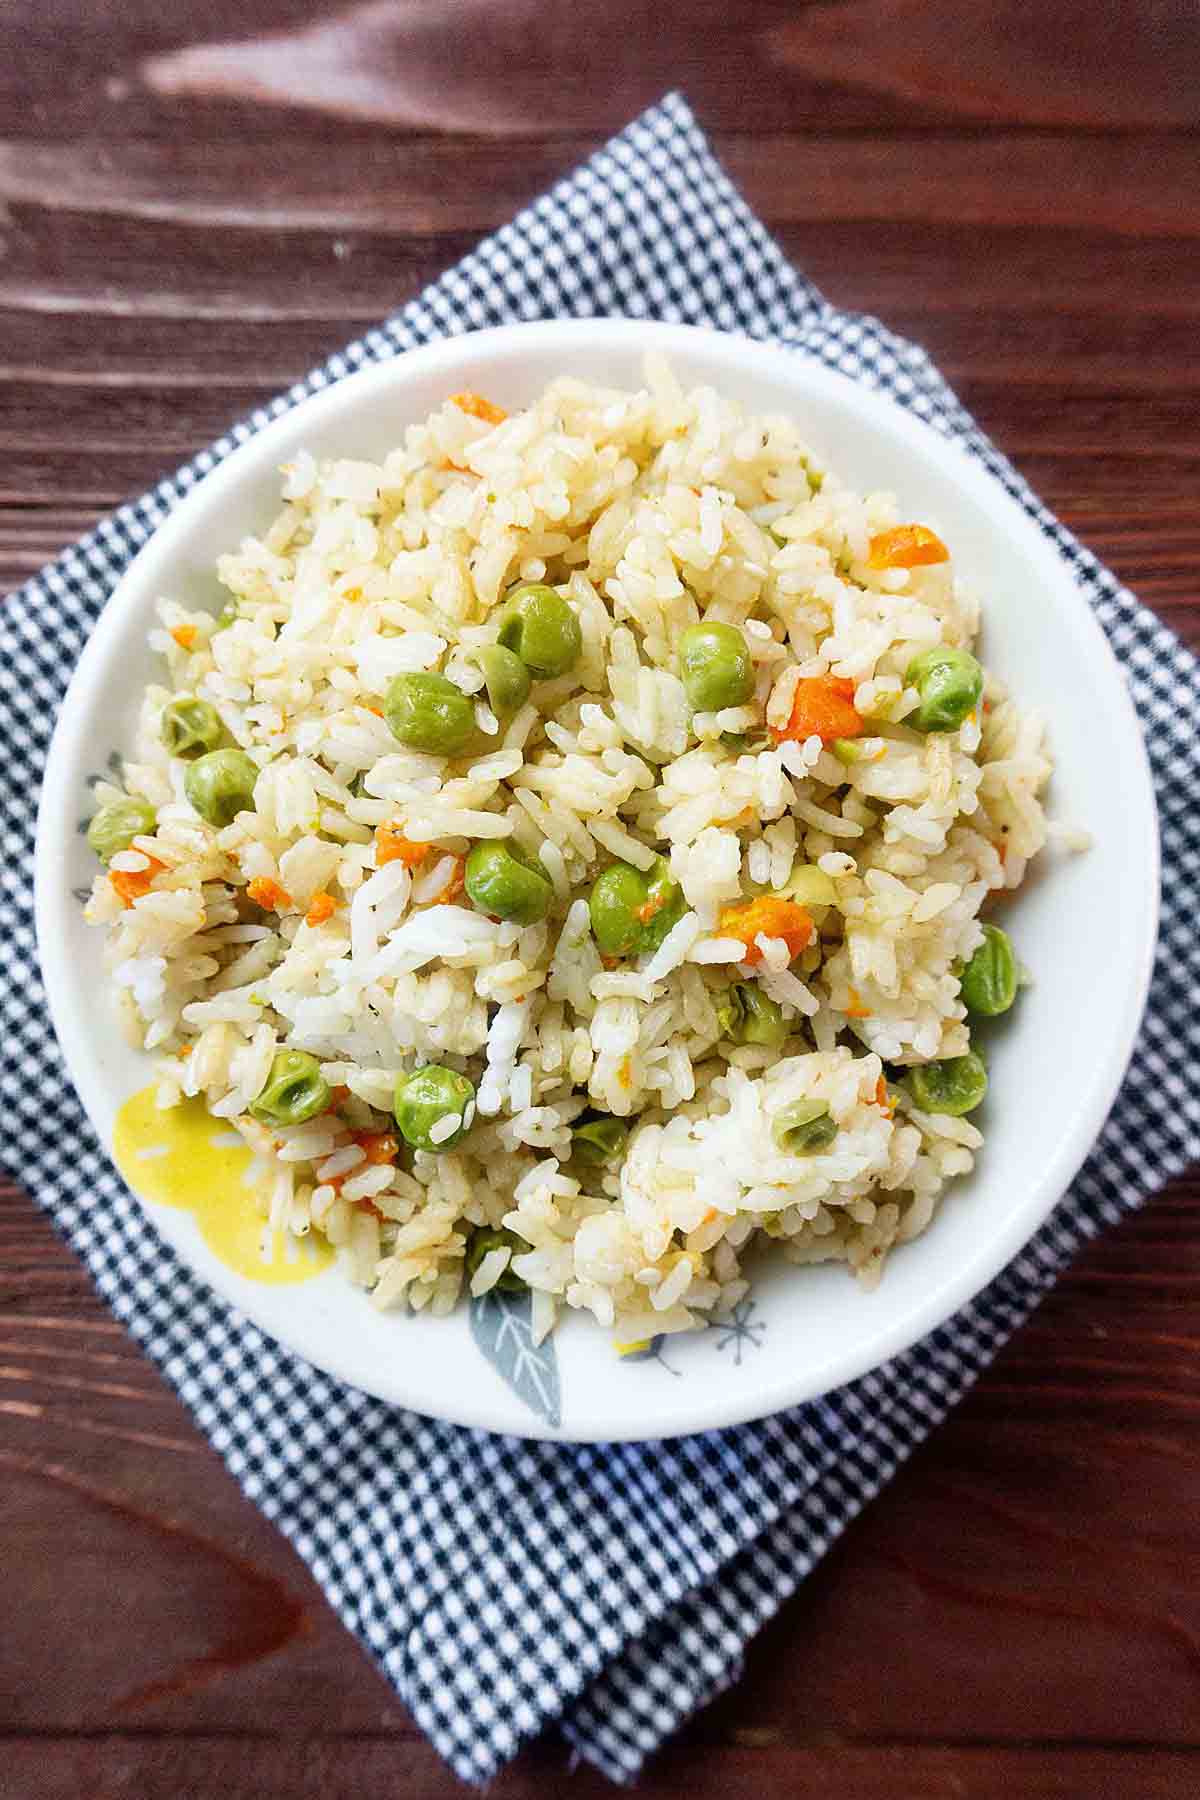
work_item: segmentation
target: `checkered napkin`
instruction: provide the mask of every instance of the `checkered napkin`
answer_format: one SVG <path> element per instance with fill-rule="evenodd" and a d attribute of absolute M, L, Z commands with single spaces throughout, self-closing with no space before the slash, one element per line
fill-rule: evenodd
<path fill-rule="evenodd" d="M 2 1076 L 11 1166 L 87 1263 L 102 1293 L 175 1387 L 243 1487 L 295 1544 L 346 1624 L 366 1643 L 429 1737 L 462 1777 L 480 1782 L 552 1722 L 584 1757 L 617 1779 L 633 1778 L 649 1751 L 738 1675 L 745 1646 L 872 1496 L 957 1401 L 1081 1245 L 1200 1153 L 1200 962 L 1189 906 L 1200 850 L 1200 665 L 1047 512 L 974 425 L 922 352 L 866 318 L 837 313 L 791 268 L 715 162 L 683 101 L 669 97 L 400 312 L 96 530 L 8 602 L 0 667 L 0 810 L 5 832 L 1 1042 L 12 1059 Z M 903 1357 L 825 1399 L 756 1424 L 665 1444 L 584 1448 L 498 1438 L 400 1412 L 322 1375 L 267 1339 L 180 1267 L 124 1193 L 76 1102 L 49 1028 L 35 960 L 30 878 L 35 794 L 57 706 L 81 646 L 123 569 L 175 502 L 236 445 L 290 405 L 358 367 L 442 336 L 518 319 L 617 313 L 709 325 L 791 346 L 889 395 L 968 449 L 1030 513 L 1069 565 L 1121 659 L 1148 734 L 1162 827 L 1166 879 L 1161 951 L 1146 1023 L 1127 1081 L 1095 1151 L 1048 1225 L 979 1299 Z"/>

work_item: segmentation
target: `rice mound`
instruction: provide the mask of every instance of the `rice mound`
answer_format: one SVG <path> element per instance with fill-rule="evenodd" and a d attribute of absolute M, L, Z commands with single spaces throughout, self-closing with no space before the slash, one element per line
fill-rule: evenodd
<path fill-rule="evenodd" d="M 885 1072 L 966 1052 L 970 1039 L 956 971 L 983 940 L 979 913 L 990 893 L 1016 888 L 1049 833 L 1039 796 L 1051 772 L 1041 725 L 988 676 L 982 707 L 955 731 L 922 734 L 904 723 L 918 701 L 903 674 L 921 649 L 974 642 L 980 610 L 947 561 L 909 569 L 873 567 L 870 539 L 900 522 L 890 494 L 856 495 L 820 466 L 787 416 L 749 417 L 710 388 L 686 393 L 653 358 L 636 393 L 559 378 L 527 409 L 505 417 L 467 395 L 449 400 L 379 464 L 299 457 L 283 471 L 283 509 L 268 531 L 218 560 L 216 575 L 237 609 L 232 624 L 164 597 L 151 641 L 168 674 L 145 693 L 122 788 L 97 787 L 100 805 L 131 793 L 157 808 L 157 825 L 97 876 L 86 917 L 107 929 L 106 961 L 132 1039 L 156 1055 L 159 1106 L 199 1094 L 257 1153 L 263 1215 L 298 1236 L 321 1231 L 377 1306 L 451 1311 L 464 1287 L 464 1252 L 476 1226 L 507 1227 L 519 1246 L 486 1254 L 470 1282 L 476 1294 L 515 1274 L 531 1291 L 536 1338 L 568 1307 L 587 1309 L 624 1344 L 704 1325 L 747 1293 L 743 1258 L 755 1246 L 798 1264 L 838 1259 L 874 1282 L 888 1250 L 926 1228 L 950 1179 L 971 1169 L 983 1135 L 967 1118 L 923 1114 Z M 528 702 L 504 725 L 490 712 L 472 649 L 495 640 L 494 610 L 518 579 L 550 582 L 578 614 L 584 651 L 568 675 L 535 684 Z M 159 740 L 162 706 L 180 692 L 207 700 L 260 769 L 252 810 L 215 830 L 186 801 L 183 764 Z M 605 966 L 590 931 L 587 897 L 595 876 L 617 858 L 641 868 L 664 856 L 687 909 L 655 953 Z M 468 1073 L 478 1090 L 474 1123 L 458 1148 L 373 1161 L 363 1134 L 388 1132 L 397 1075 L 430 1061 Z M 487 751 L 455 761 L 402 748 L 379 710 L 393 676 L 437 669 L 473 698 Z M 690 713 L 676 663 L 678 634 L 701 617 L 741 626 L 755 662 L 754 702 L 719 713 Z M 481 839 L 513 839 L 551 878 L 555 903 L 545 922 L 525 927 L 488 918 L 461 893 L 462 856 Z M 759 938 L 756 961 L 717 925 L 722 907 L 787 887 L 798 865 L 817 872 L 816 936 L 794 961 L 784 940 Z M 819 738 L 777 741 L 799 680 L 828 673 L 849 680 L 865 726 L 857 761 L 841 762 Z M 333 1108 L 303 1125 L 269 1131 L 248 1114 L 279 1048 L 312 1052 L 336 1093 Z M 758 981 L 789 1022 L 782 1050 L 722 1039 L 717 1005 L 731 981 Z M 572 1161 L 572 1124 L 590 1109 L 630 1124 L 623 1161 L 601 1170 Z M 772 1122 L 800 1097 L 827 1104 L 838 1134 L 814 1155 L 778 1148 Z M 376 860 L 381 825 L 430 848 L 418 866 Z M 277 884 L 273 911 L 247 897 L 250 882 Z M 142 876 L 143 893 L 124 899 L 110 873 Z"/>

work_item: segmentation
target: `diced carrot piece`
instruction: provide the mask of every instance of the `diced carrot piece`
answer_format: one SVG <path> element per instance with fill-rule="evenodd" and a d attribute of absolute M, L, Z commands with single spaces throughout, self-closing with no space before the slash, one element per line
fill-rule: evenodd
<path fill-rule="evenodd" d="M 109 882 L 126 908 L 131 907 L 136 899 L 140 898 L 150 891 L 153 876 L 168 866 L 152 856 L 146 855 L 147 867 L 144 871 L 110 871 Z"/>
<path fill-rule="evenodd" d="M 256 877 L 249 882 L 246 889 L 247 897 L 263 909 L 281 912 L 292 906 L 291 896 L 279 884 L 269 877 Z"/>
<path fill-rule="evenodd" d="M 895 1106 L 890 1096 L 886 1078 L 881 1074 L 877 1081 L 875 1100 L 875 1104 L 883 1110 L 887 1117 L 891 1118 L 895 1112 Z"/>
<path fill-rule="evenodd" d="M 191 650 L 197 634 L 195 625 L 184 623 L 171 628 L 170 635 L 179 646 L 185 650 Z"/>
<path fill-rule="evenodd" d="M 852 1019 L 864 1019 L 872 1016 L 871 1009 L 865 1008 L 862 1004 L 860 996 L 855 988 L 851 987 L 848 990 L 850 1002 L 845 1009 L 845 1016 Z"/>
<path fill-rule="evenodd" d="M 802 743 L 815 734 L 824 743 L 855 737 L 863 732 L 865 722 L 853 705 L 855 683 L 847 679 L 826 674 L 799 680 L 797 684 L 788 725 L 782 730 L 771 727 L 771 735 L 776 743 L 788 740 Z"/>
<path fill-rule="evenodd" d="M 508 416 L 506 412 L 475 392 L 465 391 L 451 396 L 452 403 L 465 413 L 494 426 L 503 422 Z"/>
<path fill-rule="evenodd" d="M 310 926 L 318 926 L 328 921 L 337 908 L 338 901 L 327 892 L 321 891 L 314 895 L 306 916 L 306 923 Z"/>
<path fill-rule="evenodd" d="M 387 1165 L 395 1162 L 399 1152 L 399 1142 L 394 1134 L 386 1132 L 373 1133 L 365 1131 L 355 1134 L 353 1141 L 364 1151 L 366 1163 L 370 1165 Z"/>
<path fill-rule="evenodd" d="M 869 540 L 869 566 L 874 569 L 911 568 L 942 563 L 950 560 L 950 552 L 938 535 L 926 526 L 911 523 L 896 526 L 875 535 Z"/>
<path fill-rule="evenodd" d="M 381 868 L 393 861 L 401 859 L 409 869 L 416 869 L 427 857 L 431 848 L 429 844 L 407 840 L 396 821 L 385 821 L 376 828 L 376 867 Z"/>
<path fill-rule="evenodd" d="M 749 902 L 723 907 L 719 915 L 718 930 L 719 936 L 739 938 L 746 947 L 745 962 L 752 964 L 760 962 L 763 954 L 756 941 L 758 935 L 785 940 L 792 960 L 806 947 L 813 935 L 813 922 L 806 910 L 795 902 L 772 895 L 765 895 Z"/>
<path fill-rule="evenodd" d="M 331 1105 L 337 1106 L 345 1102 L 350 1096 L 350 1090 L 348 1086 L 342 1085 L 336 1085 L 331 1090 Z"/>

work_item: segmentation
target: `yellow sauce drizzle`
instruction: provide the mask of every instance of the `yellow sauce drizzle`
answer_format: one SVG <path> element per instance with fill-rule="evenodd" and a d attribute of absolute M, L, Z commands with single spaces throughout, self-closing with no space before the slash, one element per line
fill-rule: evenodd
<path fill-rule="evenodd" d="M 163 1111 L 156 1106 L 153 1084 L 130 1097 L 119 1110 L 114 1127 L 113 1157 L 123 1177 L 138 1196 L 147 1201 L 194 1214 L 208 1248 L 230 1269 L 249 1280 L 269 1285 L 289 1285 L 313 1279 L 333 1261 L 333 1253 L 324 1238 L 315 1232 L 302 1241 L 271 1228 L 257 1208 L 250 1170 L 253 1155 L 230 1123 L 211 1117 L 201 1099 L 190 1099 Z"/>

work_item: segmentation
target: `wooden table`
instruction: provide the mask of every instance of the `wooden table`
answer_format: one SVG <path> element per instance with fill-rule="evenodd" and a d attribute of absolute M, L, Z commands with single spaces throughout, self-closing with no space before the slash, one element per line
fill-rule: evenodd
<path fill-rule="evenodd" d="M 401 0 L 326 17 L 304 0 L 10 0 L 0 17 L 0 577 L 9 588 L 96 519 L 416 290 L 670 85 L 685 89 L 732 173 L 793 256 L 838 303 L 876 312 L 923 343 L 1050 504 L 1173 625 L 1197 643 L 1200 266 L 1200 32 L 1194 7 L 1171 0 L 850 1 L 837 5 L 661 0 Z M 1087 1254 L 953 1418 L 836 1550 L 752 1651 L 745 1680 L 660 1757 L 642 1785 L 645 1795 L 900 1797 L 1166 1797 L 1200 1793 L 1200 1381 L 1200 1235 L 1196 1181 L 1182 1181 Z M 10 1186 L 0 1202 L 0 1439 L 4 1606 L 0 1645 L 0 1794 L 23 1799 L 451 1795 L 456 1785 L 280 1539 L 252 1508 L 25 1196 Z M 504 1800 L 567 1791 L 562 1748 L 540 1745 L 494 1785 Z M 608 1791 L 582 1770 L 572 1794 Z"/>

